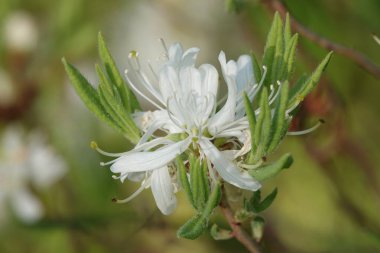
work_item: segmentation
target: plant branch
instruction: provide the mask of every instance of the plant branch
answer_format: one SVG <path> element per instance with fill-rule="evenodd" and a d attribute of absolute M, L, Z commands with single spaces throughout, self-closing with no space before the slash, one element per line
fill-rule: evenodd
<path fill-rule="evenodd" d="M 373 62 L 364 55 L 363 54 L 352 49 L 331 41 L 315 33 L 307 28 L 289 15 L 291 23 L 293 30 L 297 32 L 306 38 L 315 43 L 321 47 L 328 50 L 332 50 L 337 53 L 351 60 L 359 66 L 374 76 L 380 79 L 380 67 Z M 281 1 L 277 0 L 263 0 L 263 2 L 270 10 L 274 11 L 278 11 L 280 15 L 284 18 L 289 11 L 286 7 Z"/>
<path fill-rule="evenodd" d="M 248 235 L 242 227 L 241 224 L 235 221 L 234 214 L 226 198 L 226 193 L 222 187 L 222 198 L 219 206 L 221 210 L 227 221 L 232 229 L 232 235 L 251 253 L 261 253 L 261 251 L 259 247 L 255 241 Z"/>

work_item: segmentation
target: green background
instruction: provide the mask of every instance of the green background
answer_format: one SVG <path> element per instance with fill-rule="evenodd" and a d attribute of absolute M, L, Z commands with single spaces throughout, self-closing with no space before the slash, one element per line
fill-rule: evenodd
<path fill-rule="evenodd" d="M 212 0 L 204 1 L 144 0 L 140 1 L 38 0 L 30 1 L 2 0 L 0 4 L 0 68 L 9 73 L 18 92 L 32 88 L 35 95 L 27 98 L 29 102 L 11 118 L 0 115 L 0 131 L 8 125 L 18 123 L 30 130 L 39 129 L 47 135 L 50 142 L 70 166 L 67 175 L 46 191 L 33 190 L 43 203 L 46 211 L 45 217 L 34 225 L 25 225 L 9 212 L 7 222 L 0 225 L 0 252 L 223 252 L 246 252 L 237 241 L 213 241 L 207 233 L 195 242 L 176 238 L 176 229 L 194 213 L 182 192 L 178 194 L 179 206 L 174 214 L 164 217 L 157 209 L 149 189 L 128 204 L 116 205 L 111 202 L 112 196 L 126 197 L 139 185 L 131 183 L 122 184 L 112 179 L 108 168 L 99 166 L 99 162 L 107 160 L 89 148 L 90 141 L 96 140 L 100 147 L 111 152 L 126 151 L 130 146 L 127 141 L 88 112 L 69 84 L 60 60 L 62 56 L 75 65 L 96 84 L 94 63 L 98 61 L 96 50 L 97 33 L 101 30 L 121 71 L 125 68 L 129 51 L 136 48 L 144 59 L 156 59 L 161 51 L 157 38 L 163 37 L 168 44 L 179 40 L 186 48 L 198 45 L 201 49 L 198 63 L 207 62 L 217 65 L 217 55 L 221 49 L 232 59 L 251 50 L 258 56 L 262 56 L 266 35 L 274 13 L 260 1 L 240 1 L 243 5 L 240 13 L 228 12 L 224 1 Z M 318 87 L 306 100 L 292 129 L 304 129 L 321 117 L 327 122 L 319 130 L 307 136 L 289 137 L 282 144 L 278 153 L 291 152 L 295 160 L 293 167 L 265 184 L 263 191 L 267 194 L 277 185 L 279 192 L 276 201 L 264 214 L 267 223 L 262 244 L 265 252 L 380 252 L 380 158 L 378 145 L 380 141 L 380 81 L 347 58 L 335 53 Z M 361 52 L 380 64 L 380 47 L 372 38 L 371 33 L 380 34 L 380 0 L 355 1 L 333 0 L 286 0 L 286 4 L 291 15 L 309 29 L 330 40 Z M 39 35 L 38 45 L 32 52 L 21 55 L 9 49 L 5 43 L 3 24 L 15 11 L 23 11 L 32 16 L 38 27 Z M 296 77 L 313 69 L 328 51 L 317 46 L 301 35 L 297 55 Z M 217 212 L 214 220 L 221 224 L 225 224 Z"/>

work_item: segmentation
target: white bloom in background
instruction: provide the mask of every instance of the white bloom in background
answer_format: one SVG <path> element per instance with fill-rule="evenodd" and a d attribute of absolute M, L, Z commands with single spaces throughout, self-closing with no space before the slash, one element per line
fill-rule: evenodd
<path fill-rule="evenodd" d="M 31 15 L 25 12 L 21 11 L 13 12 L 13 13 L 5 19 L 4 24 L 4 34 L 3 34 L 7 48 L 16 51 L 25 52 L 29 52 L 35 49 L 37 45 L 38 41 L 38 29 L 34 19 Z"/>
<path fill-rule="evenodd" d="M 64 175 L 67 170 L 66 164 L 54 151 L 51 147 L 46 145 L 43 136 L 39 133 L 33 133 L 24 138 L 24 134 L 21 128 L 17 126 L 10 126 L 4 130 L 1 137 L 0 144 L 0 205 L 3 213 L 7 203 L 10 203 L 11 208 L 20 219 L 27 223 L 36 222 L 43 214 L 43 208 L 41 203 L 32 193 L 27 185 L 31 184 L 38 189 L 45 190 Z"/>
<path fill-rule="evenodd" d="M 241 140 L 240 147 L 246 139 L 249 124 L 245 115 L 242 94 L 245 90 L 252 101 L 263 83 L 257 84 L 253 74 L 251 58 L 247 55 L 242 55 L 237 62 L 233 61 L 226 62 L 225 53 L 221 52 L 219 56 L 223 76 L 228 88 L 227 98 L 221 109 L 217 111 L 217 95 L 219 86 L 218 73 L 215 67 L 209 64 L 203 64 L 198 67 L 194 67 L 199 48 L 191 48 L 185 51 L 178 42 L 167 48 L 163 42 L 165 50 L 165 60 L 159 70 L 155 71 L 152 66 L 148 64 L 149 73 L 144 72 L 140 63 L 137 52 L 131 51 L 129 58 L 129 66 L 126 72 L 127 79 L 133 90 L 156 107 L 156 111 L 138 112 L 133 115 L 137 125 L 144 134 L 133 150 L 119 154 L 109 154 L 96 147 L 101 153 L 118 158 L 102 165 L 111 165 L 111 171 L 118 174 L 122 182 L 127 178 L 133 181 L 142 180 L 142 186 L 131 196 L 124 200 L 118 200 L 118 202 L 126 202 L 132 199 L 145 188 L 151 187 L 157 205 L 163 214 L 169 214 L 176 208 L 175 187 L 175 169 L 171 169 L 173 160 L 179 155 L 187 150 L 198 152 L 201 158 L 208 160 L 210 176 L 216 180 L 217 175 L 229 183 L 240 188 L 255 191 L 261 187 L 260 183 L 254 179 L 243 169 L 238 167 L 235 162 L 216 147 L 212 141 L 216 138 L 225 137 L 233 143 Z M 174 140 L 169 137 L 173 134 L 180 134 L 181 138 Z M 164 132 L 167 136 L 159 137 L 154 135 L 158 131 Z"/>

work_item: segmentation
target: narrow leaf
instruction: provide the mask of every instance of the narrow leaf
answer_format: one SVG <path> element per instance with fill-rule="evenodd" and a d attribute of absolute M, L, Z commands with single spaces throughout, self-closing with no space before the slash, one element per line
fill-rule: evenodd
<path fill-rule="evenodd" d="M 257 58 L 256 57 L 253 53 L 252 51 L 251 55 L 253 67 L 253 71 L 256 82 L 256 84 L 257 82 L 258 84 L 262 77 L 262 69 L 258 62 Z"/>
<path fill-rule="evenodd" d="M 180 156 L 177 156 L 176 160 L 178 171 L 179 179 L 180 183 L 186 194 L 188 198 L 188 199 L 194 208 L 195 208 L 194 202 L 193 201 L 193 197 L 188 178 L 186 169 L 184 164 Z"/>
<path fill-rule="evenodd" d="M 263 60 L 263 65 L 266 66 L 268 71 L 267 74 L 268 77 L 272 77 L 272 72 L 274 59 L 276 51 L 276 45 L 278 38 L 278 36 L 282 36 L 282 21 L 277 11 L 274 16 L 274 19 L 271 26 L 270 30 L 268 34 L 264 51 Z M 271 78 L 269 78 L 269 82 L 265 82 L 266 85 L 270 84 L 271 80 Z"/>
<path fill-rule="evenodd" d="M 80 72 L 63 58 L 62 61 L 69 78 L 78 95 L 79 95 L 81 99 L 90 111 L 91 111 L 98 117 L 113 127 L 118 128 L 115 124 L 115 122 L 111 119 L 109 115 L 101 104 L 100 99 L 96 91 L 92 86 Z"/>
<path fill-rule="evenodd" d="M 298 83 L 294 88 L 295 90 L 291 92 L 291 99 L 289 102 L 289 106 L 293 106 L 296 103 L 303 100 L 305 96 L 307 96 L 314 88 L 317 85 L 320 78 L 323 72 L 327 66 L 331 58 L 333 52 L 329 52 L 319 65 L 317 67 L 311 75 L 306 81 L 301 80 L 305 82 L 298 82 Z"/>
<path fill-rule="evenodd" d="M 290 39 L 286 45 L 284 55 L 284 63 L 281 68 L 281 74 L 279 80 L 288 80 L 293 72 L 294 68 L 294 61 L 296 50 L 296 49 L 298 42 L 298 34 L 294 34 Z"/>
<path fill-rule="evenodd" d="M 284 154 L 279 160 L 275 162 L 270 164 L 264 165 L 256 169 L 253 169 L 248 171 L 250 175 L 254 178 L 259 181 L 263 181 L 273 177 L 276 175 L 283 169 L 289 168 L 293 162 L 293 157 L 289 154 Z"/>
<path fill-rule="evenodd" d="M 254 206 L 254 211 L 255 213 L 259 213 L 267 209 L 272 204 L 276 197 L 278 192 L 276 187 L 259 205 Z"/>
<path fill-rule="evenodd" d="M 196 215 L 188 221 L 182 226 L 181 226 L 177 232 L 177 236 L 188 239 L 192 239 L 192 240 L 197 238 L 207 229 L 209 217 L 215 208 L 220 202 L 221 192 L 220 183 L 216 183 L 214 188 L 205 206 L 205 207 L 201 213 Z"/>
<path fill-rule="evenodd" d="M 289 85 L 287 80 L 285 83 L 281 85 L 281 89 L 279 98 L 276 104 L 276 106 L 271 127 L 271 131 L 272 131 L 270 143 L 268 148 L 268 152 L 272 152 L 277 146 L 282 138 L 283 128 L 285 124 L 286 110 L 287 109 L 288 97 Z"/>
<path fill-rule="evenodd" d="M 304 97 L 310 93 L 318 83 L 323 71 L 324 71 L 328 64 L 331 58 L 333 52 L 332 51 L 327 54 L 327 55 L 317 67 L 310 77 L 308 81 L 305 86 L 300 93 L 300 97 Z"/>
<path fill-rule="evenodd" d="M 251 140 L 251 152 L 255 152 L 256 150 L 255 136 L 254 135 L 255 131 L 256 119 L 255 113 L 252 107 L 251 102 L 248 97 L 245 91 L 243 94 L 243 96 L 245 109 L 249 124 Z"/>
<path fill-rule="evenodd" d="M 288 12 L 286 15 L 285 21 L 284 32 L 284 36 L 285 44 L 288 44 L 291 38 L 291 30 L 290 17 Z"/>
<path fill-rule="evenodd" d="M 206 230 L 208 225 L 208 220 L 202 215 L 198 214 L 194 216 L 178 229 L 177 234 L 178 238 L 184 238 L 188 239 L 193 240 L 199 237 Z"/>
<path fill-rule="evenodd" d="M 135 96 L 127 86 L 118 69 L 117 68 L 115 63 L 108 49 L 101 33 L 98 33 L 98 47 L 100 58 L 101 58 L 107 73 L 111 81 L 116 87 L 122 99 L 124 108 L 130 113 L 133 113 L 136 109 L 140 109 L 139 104 Z"/>

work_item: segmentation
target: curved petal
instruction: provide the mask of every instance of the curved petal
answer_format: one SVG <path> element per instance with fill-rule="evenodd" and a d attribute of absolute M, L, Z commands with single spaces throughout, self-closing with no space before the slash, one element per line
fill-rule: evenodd
<path fill-rule="evenodd" d="M 250 176 L 247 172 L 238 170 L 240 169 L 234 165 L 230 160 L 226 159 L 220 151 L 208 140 L 202 137 L 198 142 L 203 152 L 206 156 L 212 163 L 219 174 L 224 180 L 233 185 L 240 188 L 252 191 L 258 190 L 261 186 L 261 184 Z"/>
<path fill-rule="evenodd" d="M 191 142 L 191 137 L 184 140 L 173 144 L 169 144 L 162 148 L 155 151 L 138 152 L 134 152 L 129 154 L 124 155 L 115 161 L 111 167 L 111 171 L 115 173 L 123 173 L 148 171 L 152 170 L 157 169 L 166 165 L 174 159 L 177 155 L 182 153 L 187 149 Z"/>
<path fill-rule="evenodd" d="M 200 50 L 199 48 L 194 47 L 186 50 L 183 55 L 182 58 L 181 66 L 184 67 L 194 66 L 196 59 L 197 55 Z"/>
<path fill-rule="evenodd" d="M 151 187 L 154 198 L 159 209 L 165 216 L 173 212 L 176 207 L 177 201 L 174 192 L 174 188 L 172 184 L 170 175 L 167 166 L 154 170 L 151 176 Z"/>
<path fill-rule="evenodd" d="M 181 44 L 177 42 L 178 43 L 175 43 L 171 44 L 168 50 L 168 59 L 169 57 L 168 64 L 169 64 L 174 66 L 179 64 L 182 58 L 183 53 L 183 49 Z"/>

